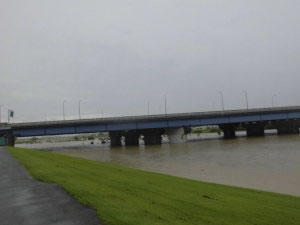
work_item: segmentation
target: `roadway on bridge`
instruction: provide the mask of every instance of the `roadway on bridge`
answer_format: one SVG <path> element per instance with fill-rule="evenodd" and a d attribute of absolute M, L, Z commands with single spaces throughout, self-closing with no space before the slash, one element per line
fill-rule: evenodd
<path fill-rule="evenodd" d="M 0 220 L 1 225 L 39 225 L 43 224 L 48 225 L 96 225 L 101 224 L 95 211 L 78 203 L 77 201 L 70 196 L 61 188 L 55 184 L 48 184 L 36 181 L 28 174 L 24 167 L 19 164 L 4 147 L 0 147 L 0 203 Z"/>

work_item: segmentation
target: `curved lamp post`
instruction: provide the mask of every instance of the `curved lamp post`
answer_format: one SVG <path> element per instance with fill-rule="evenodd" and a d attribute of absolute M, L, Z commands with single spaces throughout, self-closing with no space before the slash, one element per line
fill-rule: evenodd
<path fill-rule="evenodd" d="M 79 116 L 79 120 L 81 120 L 81 100 L 79 100 L 79 103 L 78 108 L 79 106 L 78 110 Z"/>
<path fill-rule="evenodd" d="M 247 111 L 249 109 L 248 100 L 248 95 L 247 91 L 243 91 L 243 92 L 245 96 L 246 101 L 246 105 Z"/>
<path fill-rule="evenodd" d="M 65 120 L 65 104 L 66 100 L 63 100 L 63 120 Z"/>
<path fill-rule="evenodd" d="M 3 105 L 0 105 L 0 122 L 1 124 L 2 111 L 2 109 Z"/>
<path fill-rule="evenodd" d="M 224 97 L 222 92 L 220 91 L 217 92 L 219 93 L 221 97 L 222 106 L 223 112 L 225 110 L 224 103 Z"/>
<path fill-rule="evenodd" d="M 272 107 L 274 107 L 274 100 L 276 96 L 277 98 L 277 95 L 275 94 L 273 95 L 272 96 Z"/>

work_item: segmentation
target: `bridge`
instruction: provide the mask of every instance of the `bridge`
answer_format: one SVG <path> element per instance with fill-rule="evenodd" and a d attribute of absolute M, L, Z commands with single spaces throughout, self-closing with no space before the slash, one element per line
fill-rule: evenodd
<path fill-rule="evenodd" d="M 112 146 L 116 146 L 121 145 L 121 138 L 125 136 L 125 141 L 126 145 L 138 145 L 140 135 L 144 135 L 144 141 L 146 145 L 157 144 L 161 143 L 161 134 L 168 135 L 170 143 L 182 143 L 186 141 L 186 136 L 191 127 L 214 125 L 218 125 L 224 134 L 224 138 L 234 138 L 236 129 L 241 126 L 245 128 L 248 136 L 263 136 L 267 124 L 277 129 L 279 135 L 286 134 L 299 133 L 300 119 L 300 106 L 294 106 L 292 107 L 284 107 L 238 110 L 217 111 L 209 112 L 183 113 L 140 116 L 115 117 L 109 118 L 88 119 L 72 120 L 54 121 L 2 124 L 0 126 L 0 145 L 2 139 L 2 144 L 13 145 L 16 137 L 23 137 L 53 135 L 74 134 L 105 132 L 109 133 Z"/>

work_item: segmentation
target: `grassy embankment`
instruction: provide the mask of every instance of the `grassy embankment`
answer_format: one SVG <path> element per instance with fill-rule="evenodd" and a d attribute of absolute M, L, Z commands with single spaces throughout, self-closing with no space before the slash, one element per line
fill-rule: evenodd
<path fill-rule="evenodd" d="M 53 153 L 13 148 L 8 148 L 18 161 L 26 167 L 32 176 L 41 181 L 57 183 L 82 203 L 91 206 L 96 209 L 102 220 L 109 225 L 180 225 L 206 224 L 225 225 L 300 225 L 300 198 L 271 193 L 206 183 L 127 168 L 115 165 L 82 159 L 69 157 Z"/>

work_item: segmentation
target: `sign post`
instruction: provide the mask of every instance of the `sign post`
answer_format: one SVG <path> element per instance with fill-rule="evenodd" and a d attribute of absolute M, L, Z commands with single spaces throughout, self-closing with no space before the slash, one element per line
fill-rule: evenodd
<path fill-rule="evenodd" d="M 12 110 L 8 110 L 8 124 L 10 122 L 10 118 L 14 118 L 14 111 Z"/>

